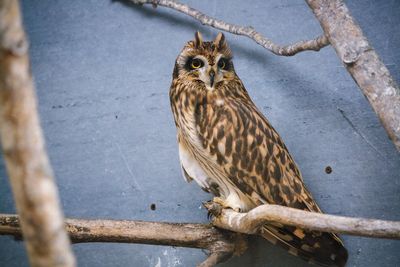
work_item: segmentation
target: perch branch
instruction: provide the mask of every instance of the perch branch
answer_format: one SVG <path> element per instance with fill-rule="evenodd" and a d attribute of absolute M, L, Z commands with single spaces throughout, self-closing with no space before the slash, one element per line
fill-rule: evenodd
<path fill-rule="evenodd" d="M 21 20 L 18 1 L 12 0 L 2 0 L 0 4 L 0 128 L 1 142 L 8 174 L 13 192 L 17 210 L 20 215 L 22 230 L 31 266 L 49 267 L 54 266 L 76 266 L 67 234 L 63 226 L 63 215 L 60 209 L 57 190 L 54 181 L 51 169 L 45 149 L 36 106 L 36 99 L 29 67 L 28 46 Z"/>
<path fill-rule="evenodd" d="M 141 5 L 146 4 L 152 4 L 154 7 L 159 6 L 170 8 L 190 16 L 199 21 L 204 25 L 207 25 L 223 31 L 229 32 L 233 34 L 245 36 L 253 40 L 258 44 L 273 53 L 280 56 L 292 56 L 300 52 L 309 50 L 318 51 L 330 43 L 324 34 L 312 40 L 301 41 L 287 46 L 280 46 L 276 44 L 256 31 L 252 26 L 241 26 L 224 22 L 224 21 L 211 17 L 185 4 L 183 4 L 177 1 L 169 0 L 128 0 L 133 3 Z"/>
<path fill-rule="evenodd" d="M 345 3 L 341 0 L 306 0 L 316 17 L 319 21 L 327 37 L 350 74 L 370 103 L 397 149 L 400 152 L 400 89 L 381 60 L 364 35 L 361 29 L 351 15 Z"/>
<path fill-rule="evenodd" d="M 239 213 L 229 209 L 222 209 L 217 203 L 205 203 L 206 208 L 214 215 L 212 223 L 217 227 L 236 232 L 248 234 L 254 234 L 258 232 L 261 226 L 267 223 L 275 222 L 298 227 L 305 229 L 325 232 L 329 232 L 369 237 L 395 239 L 400 239 L 400 222 L 358 218 L 353 218 L 310 212 L 301 210 L 277 205 L 265 205 L 259 206 L 246 213 Z"/>
<path fill-rule="evenodd" d="M 137 221 L 97 220 L 65 219 L 66 229 L 73 243 L 94 242 L 142 243 L 146 244 L 176 246 L 206 249 L 210 252 L 209 256 L 200 266 L 204 267 L 213 266 L 228 259 L 233 255 L 241 255 L 247 248 L 247 243 L 244 235 L 239 234 L 217 229 L 211 225 L 184 223 L 149 222 Z M 19 238 L 21 234 L 18 216 L 14 215 L 0 214 L 0 235 L 11 235 Z"/>
<path fill-rule="evenodd" d="M 205 203 L 206 208 L 213 214 L 213 225 L 222 229 L 215 228 L 210 225 L 199 224 L 133 221 L 66 219 L 64 223 L 73 243 L 94 242 L 105 242 L 134 243 L 188 247 L 206 249 L 210 251 L 209 257 L 199 266 L 213 266 L 228 259 L 234 255 L 241 255 L 247 248 L 246 236 L 239 234 L 257 234 L 261 226 L 267 223 L 276 222 L 299 227 L 304 229 L 378 238 L 400 239 L 400 222 L 344 217 L 310 212 L 276 205 L 262 205 L 246 213 L 239 213 L 229 209 L 223 209 L 218 203 Z M 0 235 L 11 235 L 17 237 L 21 235 L 18 216 L 14 215 L 0 214 Z"/>

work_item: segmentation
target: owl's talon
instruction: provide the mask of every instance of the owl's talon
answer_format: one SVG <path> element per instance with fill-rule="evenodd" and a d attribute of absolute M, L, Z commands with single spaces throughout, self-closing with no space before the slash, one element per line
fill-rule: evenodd
<path fill-rule="evenodd" d="M 233 211 L 240 213 L 241 212 L 241 208 L 237 207 L 232 209 L 234 210 Z"/>
<path fill-rule="evenodd" d="M 208 220 L 212 220 L 213 216 L 214 216 L 210 210 L 207 212 L 207 218 Z"/>
<path fill-rule="evenodd" d="M 214 217 L 218 217 L 221 213 L 223 208 L 219 203 L 215 203 L 214 201 L 209 201 L 207 202 L 203 202 L 204 207 L 208 210 L 207 218 L 210 220 L 211 219 Z"/>
<path fill-rule="evenodd" d="M 226 201 L 219 197 L 214 197 L 212 201 L 212 202 L 220 205 L 224 208 L 229 208 L 229 207 L 226 202 Z"/>
<path fill-rule="evenodd" d="M 212 202 L 217 204 L 221 206 L 224 209 L 231 209 L 236 212 L 240 212 L 239 213 L 243 210 L 240 207 L 236 206 L 234 207 L 228 204 L 227 201 L 222 199 L 218 197 L 214 197 L 212 201 Z"/>
<path fill-rule="evenodd" d="M 210 201 L 207 201 L 203 202 L 203 206 L 207 209 L 207 219 L 210 220 L 212 219 L 213 215 L 212 211 L 213 207 L 213 203 L 210 199 Z"/>

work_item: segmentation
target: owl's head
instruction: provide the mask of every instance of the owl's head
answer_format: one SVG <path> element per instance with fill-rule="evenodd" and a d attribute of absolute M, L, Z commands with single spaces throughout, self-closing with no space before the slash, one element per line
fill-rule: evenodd
<path fill-rule="evenodd" d="M 173 75 L 174 79 L 178 78 L 187 82 L 191 82 L 196 83 L 197 86 L 211 91 L 216 89 L 234 79 L 236 75 L 234 69 L 232 61 L 232 53 L 222 33 L 218 33 L 217 37 L 212 42 L 204 42 L 200 32 L 195 32 L 195 39 L 188 42 L 183 49 L 177 58 Z"/>

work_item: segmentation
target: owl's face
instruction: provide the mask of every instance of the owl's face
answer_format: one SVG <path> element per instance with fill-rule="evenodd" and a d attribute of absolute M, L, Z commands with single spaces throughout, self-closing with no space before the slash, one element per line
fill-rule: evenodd
<path fill-rule="evenodd" d="M 178 57 L 176 61 L 174 72 L 174 78 L 178 78 L 186 82 L 195 83 L 198 88 L 212 91 L 217 89 L 233 80 L 236 75 L 234 69 L 232 61 L 232 53 L 228 46 L 222 33 L 218 34 L 214 41 L 210 42 L 203 42 L 201 34 L 196 31 L 195 39 L 187 43 Z"/>

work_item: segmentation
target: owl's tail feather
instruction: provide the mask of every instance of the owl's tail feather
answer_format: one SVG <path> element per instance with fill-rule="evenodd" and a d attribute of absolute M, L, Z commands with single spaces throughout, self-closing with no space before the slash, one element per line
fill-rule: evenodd
<path fill-rule="evenodd" d="M 277 244 L 286 249 L 290 253 L 303 259 L 311 263 L 323 266 L 333 266 L 342 267 L 346 264 L 348 256 L 347 251 L 342 242 L 337 235 L 331 233 L 327 233 L 311 231 L 306 231 L 296 227 L 279 225 L 280 224 L 267 224 L 262 229 L 260 235 L 272 243 Z"/>

